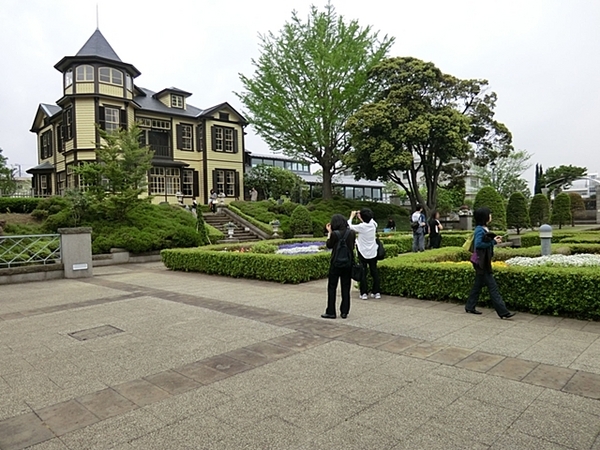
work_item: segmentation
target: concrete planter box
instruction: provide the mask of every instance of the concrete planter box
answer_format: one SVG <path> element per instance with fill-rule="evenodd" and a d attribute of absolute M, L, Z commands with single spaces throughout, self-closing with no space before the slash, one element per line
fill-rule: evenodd
<path fill-rule="evenodd" d="M 137 254 L 130 254 L 127 250 L 120 248 L 112 248 L 110 254 L 92 255 L 92 261 L 93 267 L 98 267 L 112 265 L 132 263 L 137 263 L 156 262 L 161 261 L 160 251 Z"/>
<path fill-rule="evenodd" d="M 0 269 L 0 285 L 5 284 L 11 284 L 35 281 L 41 281 L 64 278 L 64 268 L 63 264 L 50 264 L 46 265 L 35 265 L 12 268 Z"/>

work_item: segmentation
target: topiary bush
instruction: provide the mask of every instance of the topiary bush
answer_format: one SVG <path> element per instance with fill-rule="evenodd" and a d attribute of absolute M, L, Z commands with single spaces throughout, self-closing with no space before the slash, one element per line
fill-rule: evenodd
<path fill-rule="evenodd" d="M 532 199 L 529 209 L 529 213 L 530 223 L 532 227 L 538 227 L 548 222 L 549 218 L 550 206 L 548 199 L 545 195 L 541 194 L 536 194 Z"/>
<path fill-rule="evenodd" d="M 571 225 L 575 227 L 575 219 L 578 218 L 582 211 L 585 211 L 585 205 L 584 201 L 582 197 L 579 193 L 575 192 L 569 192 L 568 194 L 570 198 L 571 221 Z"/>
<path fill-rule="evenodd" d="M 0 197 L 0 213 L 30 213 L 35 210 L 40 202 L 40 198 L 16 197 Z"/>
<path fill-rule="evenodd" d="M 525 196 L 520 192 L 515 192 L 510 196 L 506 211 L 506 215 L 507 227 L 516 229 L 518 235 L 522 229 L 529 227 L 529 213 Z"/>
<path fill-rule="evenodd" d="M 268 242 L 259 242 L 251 247 L 251 252 L 256 253 L 269 254 L 273 254 L 278 250 L 278 246 Z"/>
<path fill-rule="evenodd" d="M 200 211 L 197 215 L 197 223 L 196 221 L 197 226 L 196 226 L 199 238 L 199 245 L 208 245 L 210 242 L 207 228 L 203 216 L 201 212 Z"/>
<path fill-rule="evenodd" d="M 293 211 L 290 218 L 290 228 L 293 235 L 313 234 L 313 226 L 311 217 L 309 212 L 303 205 L 298 205 Z"/>
<path fill-rule="evenodd" d="M 485 207 L 489 208 L 492 213 L 492 221 L 489 226 L 492 230 L 506 230 L 506 210 L 503 198 L 501 196 L 492 186 L 486 186 L 477 193 L 474 203 L 474 209 Z"/>
<path fill-rule="evenodd" d="M 558 224 L 560 230 L 563 225 L 571 223 L 571 201 L 569 195 L 566 193 L 561 193 L 556 196 L 552 209 L 551 218 L 551 224 Z"/>

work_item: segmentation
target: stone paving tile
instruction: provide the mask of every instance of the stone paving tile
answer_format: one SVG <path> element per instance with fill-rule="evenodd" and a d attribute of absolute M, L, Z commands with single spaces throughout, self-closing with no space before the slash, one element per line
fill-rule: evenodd
<path fill-rule="evenodd" d="M 490 448 L 487 445 L 479 443 L 463 433 L 459 430 L 450 431 L 436 426 L 435 422 L 432 420 L 416 430 L 391 449 L 394 450 L 412 450 L 416 449 L 439 450 L 460 450 L 464 449 L 477 450 L 482 450 Z"/>
<path fill-rule="evenodd" d="M 236 359 L 246 364 L 256 367 L 259 367 L 272 361 L 263 355 L 251 351 L 244 348 L 241 348 L 225 353 L 225 356 Z"/>
<path fill-rule="evenodd" d="M 477 351 L 463 360 L 456 364 L 456 366 L 480 372 L 486 372 L 492 368 L 505 358 L 502 356 Z"/>
<path fill-rule="evenodd" d="M 101 420 L 120 415 L 137 408 L 137 406 L 133 403 L 116 392 L 111 387 L 103 390 L 77 398 L 76 400 Z"/>
<path fill-rule="evenodd" d="M 566 392 L 591 398 L 600 399 L 600 375 L 582 372 L 576 372 L 573 376 L 562 389 Z"/>
<path fill-rule="evenodd" d="M 288 348 L 279 346 L 264 342 L 261 342 L 245 347 L 246 349 L 260 354 L 272 360 L 284 358 L 291 355 L 296 352 Z"/>
<path fill-rule="evenodd" d="M 153 384 L 172 395 L 180 394 L 189 390 L 199 388 L 201 384 L 191 379 L 172 370 L 168 370 L 143 378 L 147 381 Z"/>
<path fill-rule="evenodd" d="M 498 377 L 487 377 L 464 394 L 463 398 L 475 399 L 487 403 L 513 410 L 522 412 L 535 400 L 537 399 L 544 390 L 544 388 Z"/>
<path fill-rule="evenodd" d="M 210 384 L 214 382 L 228 377 L 228 375 L 205 365 L 202 361 L 196 361 L 198 362 L 191 363 L 184 366 L 173 369 L 176 372 L 188 378 L 190 378 L 204 385 Z"/>
<path fill-rule="evenodd" d="M 0 421 L 0 448 L 3 450 L 19 450 L 37 444 L 55 437 L 51 430 L 44 425 L 35 413 L 29 413 Z"/>
<path fill-rule="evenodd" d="M 316 335 L 300 332 L 288 334 L 270 340 L 265 342 L 291 349 L 297 351 L 301 351 L 321 345 L 329 342 L 329 339 Z"/>
<path fill-rule="evenodd" d="M 202 364 L 208 367 L 223 373 L 228 376 L 230 376 L 249 370 L 253 369 L 253 366 L 246 364 L 241 361 L 222 355 L 218 355 L 204 360 L 203 359 Z"/>
<path fill-rule="evenodd" d="M 37 414 L 52 431 L 58 436 L 90 425 L 101 420 L 83 406 L 74 400 L 69 401 L 44 408 L 36 411 Z"/>
<path fill-rule="evenodd" d="M 464 359 L 470 355 L 474 352 L 473 350 L 460 348 L 456 347 L 446 347 L 437 352 L 430 355 L 426 358 L 430 361 L 436 362 L 448 365 L 452 365 L 456 364 Z"/>
<path fill-rule="evenodd" d="M 402 353 L 408 356 L 425 359 L 435 354 L 446 347 L 445 345 L 434 344 L 425 342 L 409 348 Z"/>
<path fill-rule="evenodd" d="M 298 447 L 293 447 L 294 450 L 335 450 L 342 449 L 346 450 L 385 449 L 391 448 L 395 444 L 395 439 L 381 432 L 360 424 L 353 419 L 350 419 L 330 429 L 325 432 L 312 437 L 306 442 L 301 443 Z"/>
<path fill-rule="evenodd" d="M 58 438 L 54 438 L 32 446 L 27 448 L 29 450 L 69 450 L 67 446 Z"/>
<path fill-rule="evenodd" d="M 539 365 L 539 363 L 512 358 L 506 358 L 497 365 L 488 371 L 489 374 L 495 375 L 514 380 L 520 381 Z"/>
<path fill-rule="evenodd" d="M 373 330 L 357 329 L 338 337 L 337 339 L 348 343 L 360 345 L 366 347 L 375 348 L 394 340 L 396 336 L 386 333 L 384 333 Z"/>
<path fill-rule="evenodd" d="M 393 353 L 402 353 L 408 348 L 419 344 L 423 342 L 422 340 L 418 340 L 402 336 L 400 336 L 384 344 L 379 346 L 378 349 Z"/>
<path fill-rule="evenodd" d="M 522 450 L 528 449 L 535 450 L 566 450 L 571 447 L 566 447 L 540 438 L 534 437 L 524 433 L 514 431 L 513 429 L 510 429 L 505 433 L 488 449 L 493 450 L 513 450 L 517 449 Z"/>
<path fill-rule="evenodd" d="M 114 390 L 140 407 L 168 398 L 171 395 L 166 391 L 147 381 L 139 379 L 137 379 L 114 386 L 113 387 Z"/>
<path fill-rule="evenodd" d="M 573 370 L 544 364 L 540 364 L 521 380 L 524 382 L 534 384 L 548 388 L 561 390 L 576 372 Z"/>

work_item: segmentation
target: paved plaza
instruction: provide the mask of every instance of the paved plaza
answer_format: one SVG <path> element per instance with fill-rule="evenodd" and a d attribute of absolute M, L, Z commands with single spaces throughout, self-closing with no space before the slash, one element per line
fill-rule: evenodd
<path fill-rule="evenodd" d="M 493 311 L 484 309 L 483 316 L 466 315 L 461 305 L 384 296 L 381 300 L 360 301 L 355 290 L 349 319 L 323 320 L 326 280 L 296 286 L 168 271 L 159 263 L 96 268 L 94 278 L 0 286 L 0 449 L 76 450 L 89 449 L 147 450 L 182 449 L 344 449 L 397 449 L 600 449 L 600 323 L 521 314 L 509 321 L 499 320 Z"/>

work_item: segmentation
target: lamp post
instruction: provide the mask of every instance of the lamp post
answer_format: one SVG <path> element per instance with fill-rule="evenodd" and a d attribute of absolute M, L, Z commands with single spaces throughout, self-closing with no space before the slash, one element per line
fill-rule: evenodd
<path fill-rule="evenodd" d="M 225 195 L 222 191 L 218 194 L 219 204 L 218 202 L 217 214 L 221 214 L 222 213 L 222 209 L 224 205 L 224 201 Z"/>
<path fill-rule="evenodd" d="M 278 237 L 278 234 L 279 228 L 281 225 L 280 221 L 279 220 L 275 220 L 271 222 L 272 228 L 273 226 L 273 237 Z"/>
<path fill-rule="evenodd" d="M 496 162 L 494 161 L 493 160 L 490 164 L 490 166 L 492 174 L 492 187 L 496 190 L 497 190 L 496 181 L 495 170 L 496 172 Z"/>
<path fill-rule="evenodd" d="M 232 222 L 228 222 L 225 226 L 225 227 L 227 230 L 229 239 L 233 239 L 234 235 L 234 230 L 236 227 L 236 225 Z"/>
<path fill-rule="evenodd" d="M 542 224 L 539 229 L 539 233 L 541 244 L 541 252 L 542 256 L 547 256 L 551 254 L 552 227 L 547 224 Z"/>

